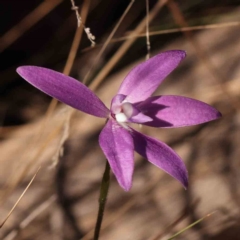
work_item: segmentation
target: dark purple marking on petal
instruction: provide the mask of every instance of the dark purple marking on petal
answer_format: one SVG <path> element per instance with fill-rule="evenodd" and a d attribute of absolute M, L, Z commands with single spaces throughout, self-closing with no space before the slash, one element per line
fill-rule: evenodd
<path fill-rule="evenodd" d="M 177 50 L 171 50 L 173 51 L 168 51 L 161 53 L 138 65 L 130 71 L 122 83 L 118 92 L 118 94 L 128 95 L 127 96 L 126 100 L 132 103 L 140 102 L 151 96 L 151 95 L 158 87 L 161 83 L 166 77 L 168 75 L 176 68 L 181 61 L 186 55 L 185 51 Z"/>
<path fill-rule="evenodd" d="M 132 137 L 127 130 L 120 126 L 117 122 L 113 120 L 109 120 L 101 132 L 99 138 L 99 143 L 104 153 L 117 180 L 120 185 L 125 191 L 129 191 L 132 185 L 132 178 L 134 167 L 134 150 L 133 141 Z"/>
<path fill-rule="evenodd" d="M 155 127 L 164 127 L 168 128 L 175 127 L 181 127 L 195 125 L 211 121 L 217 119 L 221 117 L 221 113 L 216 110 L 216 109 L 205 103 L 197 100 L 185 97 L 179 96 L 165 95 L 167 96 L 163 96 L 149 97 L 146 101 L 139 103 L 135 104 L 137 108 L 141 110 L 145 114 L 153 119 L 153 121 L 145 123 L 145 125 Z"/>
<path fill-rule="evenodd" d="M 47 94 L 68 105 L 79 110 L 92 115 L 103 118 L 107 118 L 109 113 L 108 109 L 98 97 L 89 89 L 84 85 L 78 81 L 70 77 L 58 72 L 48 69 L 40 67 L 32 66 L 23 66 L 16 69 L 18 74 L 31 84 L 40 90 Z"/>
<path fill-rule="evenodd" d="M 137 152 L 153 164 L 166 172 L 179 181 L 186 189 L 188 185 L 188 175 L 187 170 L 184 163 L 178 155 L 168 146 L 164 143 L 140 133 L 132 129 L 133 130 L 129 133 L 132 135 L 134 142 L 135 151 Z"/>

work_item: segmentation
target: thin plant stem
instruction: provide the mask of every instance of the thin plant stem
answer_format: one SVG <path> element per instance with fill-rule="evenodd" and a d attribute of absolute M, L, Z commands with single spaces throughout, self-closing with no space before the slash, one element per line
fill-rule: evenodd
<path fill-rule="evenodd" d="M 99 202 L 99 206 L 97 219 L 94 232 L 94 240 L 98 240 L 99 238 L 100 231 L 103 218 L 105 206 L 107 198 L 110 182 L 110 166 L 107 160 L 104 173 L 102 178 L 100 191 Z"/>
<path fill-rule="evenodd" d="M 150 53 L 151 47 L 150 43 L 149 28 L 149 0 L 146 0 L 146 40 L 147 52 L 146 59 L 147 61 L 150 57 Z"/>
<path fill-rule="evenodd" d="M 30 181 L 27 186 L 18 199 L 12 208 L 9 212 L 7 216 L 4 221 L 0 224 L 0 228 L 4 227 L 3 226 L 9 218 L 13 212 L 16 207 L 19 203 L 29 188 L 33 182 L 39 171 L 41 167 L 40 165 L 39 167 L 34 175 Z"/>

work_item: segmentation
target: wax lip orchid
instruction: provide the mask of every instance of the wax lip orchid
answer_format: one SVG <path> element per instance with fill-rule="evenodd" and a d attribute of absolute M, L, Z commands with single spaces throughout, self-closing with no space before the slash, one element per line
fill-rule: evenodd
<path fill-rule="evenodd" d="M 47 94 L 72 107 L 89 114 L 102 118 L 109 119 L 100 134 L 99 139 L 99 143 L 120 186 L 127 191 L 132 187 L 132 177 L 134 169 L 134 150 L 144 157 L 150 162 L 163 170 L 182 183 L 185 188 L 188 186 L 188 176 L 186 168 L 180 157 L 168 146 L 164 143 L 143 134 L 130 127 L 127 123 L 136 123 L 154 127 L 162 127 L 166 128 L 179 127 L 194 125 L 214 120 L 222 116 L 217 110 L 205 103 L 186 97 L 169 95 L 155 96 L 151 96 L 167 75 L 174 70 L 186 55 L 185 51 L 177 50 L 172 50 L 161 53 L 138 65 L 130 71 L 122 83 L 117 94 L 112 100 L 110 111 L 105 105 L 93 92 L 80 82 L 70 77 L 49 69 L 33 66 L 23 66 L 18 68 L 17 71 L 24 79 L 34 86 Z"/>

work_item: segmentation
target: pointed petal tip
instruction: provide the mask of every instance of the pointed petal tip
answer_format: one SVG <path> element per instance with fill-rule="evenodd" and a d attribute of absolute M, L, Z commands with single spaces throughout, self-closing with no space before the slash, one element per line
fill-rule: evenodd
<path fill-rule="evenodd" d="M 217 111 L 216 117 L 218 117 L 215 119 L 221 118 L 223 116 L 221 112 Z"/>
<path fill-rule="evenodd" d="M 208 122 L 212 121 L 217 120 L 222 117 L 221 111 L 220 113 L 216 108 L 212 107 L 211 106 L 212 110 L 212 115 L 210 115 L 208 120 L 207 120 L 202 123 L 207 122 Z"/>
<path fill-rule="evenodd" d="M 115 176 L 117 181 L 121 187 L 126 191 L 130 191 L 132 184 L 132 177 L 134 169 L 134 149 L 132 136 L 130 135 L 128 131 L 117 124 L 116 121 L 110 119 L 106 124 L 100 134 L 99 139 L 99 144 L 109 163 L 112 171 Z"/>
<path fill-rule="evenodd" d="M 127 192 L 131 190 L 130 189 L 132 188 L 132 183 L 128 184 L 124 184 L 124 185 L 120 183 L 119 182 L 120 185 L 124 190 L 125 191 Z"/>
<path fill-rule="evenodd" d="M 132 175 L 134 174 L 131 174 L 131 178 L 128 178 L 126 179 L 116 175 L 115 176 L 117 180 L 117 181 L 122 189 L 127 192 L 130 191 L 131 187 L 132 189 Z"/>
<path fill-rule="evenodd" d="M 130 191 L 132 187 L 132 175 L 131 178 L 127 177 L 129 178 L 125 178 L 122 176 L 116 175 L 115 173 L 115 169 L 111 168 L 113 172 L 120 187 L 126 192 Z"/>
<path fill-rule="evenodd" d="M 187 55 L 187 52 L 184 50 L 180 50 L 182 57 L 183 60 Z"/>
<path fill-rule="evenodd" d="M 188 173 L 185 174 L 187 174 L 181 183 L 182 183 L 183 186 L 186 191 L 188 188 L 189 183 L 188 180 Z"/>
<path fill-rule="evenodd" d="M 188 172 L 186 167 L 184 163 L 184 168 L 183 168 L 181 173 L 178 177 L 174 176 L 173 177 L 180 182 L 185 190 L 189 189 L 188 188 L 189 183 L 188 180 Z"/>
<path fill-rule="evenodd" d="M 136 153 L 137 152 L 145 158 L 154 165 L 161 169 L 177 180 L 182 184 L 185 189 L 188 187 L 188 174 L 187 169 L 183 161 L 182 160 L 169 146 L 162 142 L 143 134 L 138 132 L 133 129 L 132 129 L 131 133 L 133 137 L 135 149 Z"/>

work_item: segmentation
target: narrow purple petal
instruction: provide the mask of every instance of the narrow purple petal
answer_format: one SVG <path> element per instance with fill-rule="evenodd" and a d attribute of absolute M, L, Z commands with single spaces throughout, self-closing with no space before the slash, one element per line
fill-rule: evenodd
<path fill-rule="evenodd" d="M 100 99 L 89 89 L 84 85 L 78 81 L 70 77 L 55 71 L 48 69 L 40 67 L 30 66 L 24 66 L 17 68 L 18 74 L 31 84 L 37 88 L 45 93 L 70 106 L 84 112 L 95 116 L 104 118 L 108 117 L 109 111 Z"/>
<path fill-rule="evenodd" d="M 131 134 L 133 137 L 134 145 L 136 153 L 137 152 L 145 158 L 150 162 L 163 170 L 179 181 L 186 189 L 188 185 L 188 176 L 186 168 L 183 162 L 179 156 L 168 146 L 164 143 L 157 140 L 149 137 L 138 132 L 132 129 Z"/>
<path fill-rule="evenodd" d="M 145 123 L 145 125 L 156 127 L 178 127 L 189 126 L 211 121 L 221 117 L 221 113 L 216 110 L 216 109 L 205 103 L 197 100 L 185 97 L 179 96 L 173 96 L 169 95 L 167 96 L 163 96 L 149 97 L 146 101 L 136 104 L 137 108 L 141 110 L 145 114 L 153 119 L 153 121 Z"/>
<path fill-rule="evenodd" d="M 118 94 L 128 95 L 127 96 L 126 100 L 132 103 L 142 101 L 149 97 L 154 92 L 164 79 L 168 75 L 176 68 L 181 61 L 186 55 L 185 51 L 177 50 L 171 50 L 173 51 L 168 51 L 161 53 L 138 65 L 130 71 L 124 80 L 119 89 Z"/>
<path fill-rule="evenodd" d="M 132 137 L 127 130 L 122 127 L 113 120 L 109 120 L 106 125 L 101 132 L 99 138 L 99 143 L 110 165 L 112 170 L 115 175 L 117 180 L 120 185 L 125 191 L 129 191 L 132 185 L 132 178 L 134 167 L 134 152 L 133 141 Z"/>

